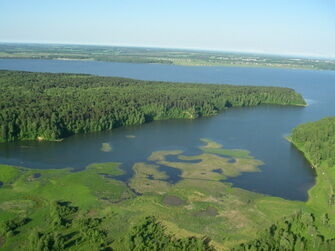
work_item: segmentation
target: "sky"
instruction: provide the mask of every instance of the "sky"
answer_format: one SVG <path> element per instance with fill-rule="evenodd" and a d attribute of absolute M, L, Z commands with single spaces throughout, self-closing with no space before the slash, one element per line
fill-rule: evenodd
<path fill-rule="evenodd" d="M 335 58 L 335 0 L 183 0 L 52 0 L 0 0 L 0 42 L 62 43 L 150 47 L 178 48 L 250 52 Z"/>

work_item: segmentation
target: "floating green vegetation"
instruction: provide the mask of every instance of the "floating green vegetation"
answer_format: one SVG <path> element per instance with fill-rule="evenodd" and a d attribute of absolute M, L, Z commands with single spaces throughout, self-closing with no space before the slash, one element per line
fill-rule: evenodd
<path fill-rule="evenodd" d="M 126 135 L 126 138 L 133 139 L 137 137 L 134 135 Z"/>
<path fill-rule="evenodd" d="M 162 151 L 154 152 L 148 157 L 148 161 L 152 161 L 159 165 L 180 169 L 182 172 L 181 177 L 185 179 L 194 179 L 217 180 L 222 180 L 228 177 L 235 177 L 239 175 L 243 172 L 256 172 L 261 170 L 257 167 L 264 164 L 263 162 L 254 159 L 250 156 L 248 151 L 223 149 L 222 145 L 210 140 L 201 140 L 207 143 L 207 145 L 199 148 L 204 152 L 202 154 L 191 156 L 182 155 L 183 151 L 178 150 L 172 151 Z M 170 155 L 176 156 L 180 161 L 167 161 L 166 157 Z M 223 157 L 218 154 L 222 152 L 225 153 Z"/>
<path fill-rule="evenodd" d="M 247 158 L 254 158 L 248 154 L 250 154 L 250 152 L 249 151 L 238 149 L 224 149 L 222 145 L 207 139 L 202 139 L 200 140 L 208 144 L 199 148 L 205 152 L 228 156 L 234 157 Z"/>
<path fill-rule="evenodd" d="M 112 150 L 112 148 L 110 144 L 108 143 L 102 143 L 102 145 L 100 149 L 102 152 L 111 152 Z"/>
<path fill-rule="evenodd" d="M 263 162 L 254 159 L 234 158 L 234 162 L 231 162 L 231 159 L 213 154 L 205 153 L 195 156 L 188 156 L 180 155 L 179 158 L 181 160 L 199 160 L 199 162 L 193 163 L 178 162 L 164 161 L 160 161 L 157 163 L 182 170 L 182 177 L 189 179 L 197 179 L 218 180 L 225 179 L 228 177 L 235 177 L 239 175 L 243 172 L 256 172 L 261 170 L 257 167 L 263 164 Z"/>
<path fill-rule="evenodd" d="M 201 149 L 219 149 L 223 147 L 223 145 L 216 142 L 212 141 L 208 139 L 200 139 L 201 141 L 206 143 L 206 145 L 201 147 Z"/>
<path fill-rule="evenodd" d="M 183 151 L 177 150 L 171 150 L 169 151 L 160 151 L 154 152 L 148 157 L 148 161 L 165 161 L 166 157 L 166 156 L 171 155 L 178 155 L 183 153 Z"/>

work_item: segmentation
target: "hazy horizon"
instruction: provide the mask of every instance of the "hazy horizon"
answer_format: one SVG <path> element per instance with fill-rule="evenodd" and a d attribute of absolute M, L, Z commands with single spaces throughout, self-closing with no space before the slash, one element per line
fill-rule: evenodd
<path fill-rule="evenodd" d="M 330 0 L 316 1 L 311 0 L 301 1 L 267 1 L 263 0 L 249 1 L 239 0 L 234 2 L 211 0 L 204 2 L 199 0 L 185 1 L 172 0 L 168 2 L 160 0 L 144 0 L 139 2 L 134 0 L 116 1 L 102 0 L 98 2 L 83 0 L 48 2 L 37 0 L 27 2 L 22 0 L 14 0 L 3 3 L 0 12 L 0 41 L 4 43 L 41 43 L 137 47 L 230 52 L 321 58 L 335 58 L 335 33 L 333 29 L 335 25 L 335 2 Z"/>
<path fill-rule="evenodd" d="M 237 51 L 229 50 L 231 51 L 225 50 L 206 49 L 190 48 L 177 48 L 167 47 L 151 46 L 121 45 L 99 44 L 92 44 L 66 43 L 44 42 L 14 42 L 0 41 L 0 44 L 11 44 L 34 45 L 50 45 L 73 46 L 86 46 L 109 47 L 133 48 L 152 49 L 173 50 L 188 51 L 205 52 L 220 53 L 248 55 L 267 56 L 273 56 L 293 58 L 295 57 L 303 59 L 310 59 L 331 60 L 335 60 L 335 56 L 333 57 L 316 56 L 304 55 L 281 54 L 279 53 L 269 53 L 253 51 L 241 51 L 235 50 Z"/>

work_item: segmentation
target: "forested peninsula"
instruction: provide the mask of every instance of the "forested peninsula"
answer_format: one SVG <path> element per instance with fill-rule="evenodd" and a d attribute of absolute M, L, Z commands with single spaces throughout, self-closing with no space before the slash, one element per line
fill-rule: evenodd
<path fill-rule="evenodd" d="M 330 167 L 335 166 L 335 117 L 327 117 L 319 121 L 303 124 L 294 129 L 292 134 L 291 139 L 296 146 L 303 151 L 312 164 L 317 168 L 322 165 Z"/>
<path fill-rule="evenodd" d="M 260 87 L 207 84 L 180 83 L 145 81 L 115 77 L 104 77 L 80 74 L 64 74 L 38 73 L 1 70 L 0 75 L 0 142 L 20 140 L 58 140 L 73 134 L 109 130 L 122 126 L 142 124 L 154 120 L 181 118 L 193 119 L 198 117 L 214 115 L 227 108 L 242 106 L 253 106 L 263 104 L 296 105 L 305 105 L 304 98 L 292 89 L 275 87 Z"/>

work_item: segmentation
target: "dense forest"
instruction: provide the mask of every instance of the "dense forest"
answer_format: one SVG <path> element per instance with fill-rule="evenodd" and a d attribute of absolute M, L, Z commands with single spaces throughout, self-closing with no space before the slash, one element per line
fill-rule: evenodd
<path fill-rule="evenodd" d="M 330 167 L 335 165 L 335 117 L 328 117 L 316 122 L 312 122 L 301 125 L 294 129 L 291 137 L 293 142 L 303 147 L 305 153 L 312 162 L 316 167 L 324 162 Z"/>
<path fill-rule="evenodd" d="M 320 233 L 319 228 L 333 228 L 329 223 L 329 217 L 326 213 L 316 219 L 316 216 L 310 213 L 300 211 L 294 215 L 285 218 L 281 221 L 274 224 L 268 229 L 260 234 L 259 238 L 255 240 L 242 244 L 238 247 L 233 249 L 235 251 L 250 251 L 273 250 L 282 250 L 289 251 L 287 250 L 297 251 L 316 250 L 329 251 L 334 250 L 335 244 L 335 239 L 328 239 Z"/>
<path fill-rule="evenodd" d="M 113 77 L 102 77 L 90 75 L 38 73 L 11 71 L 0 71 L 0 141 L 10 141 L 26 139 L 55 140 L 77 133 L 108 130 L 121 126 L 141 124 L 149 121 L 173 118 L 194 118 L 213 115 L 226 108 L 238 106 L 248 106 L 264 104 L 305 105 L 303 98 L 293 90 L 288 88 L 268 87 L 255 87 L 224 85 L 192 84 L 144 81 Z"/>

